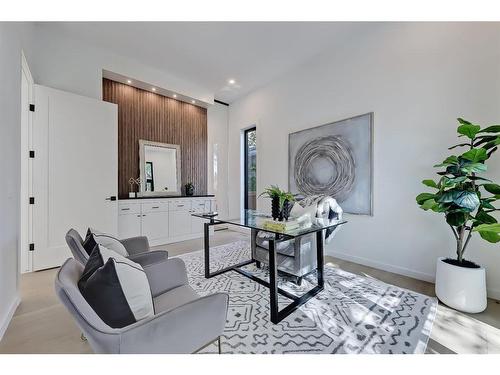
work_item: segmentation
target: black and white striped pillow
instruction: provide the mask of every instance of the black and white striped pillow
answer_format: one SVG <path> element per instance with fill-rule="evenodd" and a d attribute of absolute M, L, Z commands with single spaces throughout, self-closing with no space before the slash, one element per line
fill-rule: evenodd
<path fill-rule="evenodd" d="M 88 228 L 85 239 L 82 245 L 88 254 L 90 255 L 94 248 L 96 244 L 103 246 L 110 250 L 112 250 L 125 257 L 129 255 L 126 249 L 120 241 L 116 238 L 112 236 L 102 232 L 89 228 Z"/>
<path fill-rule="evenodd" d="M 82 275 L 78 282 L 79 289 L 85 299 L 104 322 L 113 328 L 120 328 L 131 324 L 154 315 L 153 300 L 148 280 L 142 266 L 102 246 L 97 244 L 91 254 L 87 262 Z"/>

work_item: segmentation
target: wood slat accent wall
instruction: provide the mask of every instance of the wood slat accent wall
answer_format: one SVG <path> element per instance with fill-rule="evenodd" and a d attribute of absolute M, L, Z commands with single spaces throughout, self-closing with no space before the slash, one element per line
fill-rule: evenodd
<path fill-rule="evenodd" d="M 118 193 L 120 198 L 128 197 L 129 187 L 128 181 L 130 177 L 138 178 L 139 174 L 139 139 L 181 145 L 181 178 L 183 189 L 186 182 L 193 182 L 195 189 L 195 194 L 206 194 L 207 186 L 207 110 L 203 108 L 159 95 L 111 80 L 103 79 L 103 101 L 118 104 Z"/>

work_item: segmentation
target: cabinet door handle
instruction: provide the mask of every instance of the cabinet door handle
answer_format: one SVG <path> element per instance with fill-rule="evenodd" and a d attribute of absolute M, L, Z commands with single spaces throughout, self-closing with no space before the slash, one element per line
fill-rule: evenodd
<path fill-rule="evenodd" d="M 142 217 L 145 217 L 147 215 L 143 214 Z"/>
<path fill-rule="evenodd" d="M 157 209 L 160 207 L 158 206 L 153 206 L 152 209 Z"/>
<path fill-rule="evenodd" d="M 137 215 L 137 217 L 141 217 L 141 215 Z"/>
<path fill-rule="evenodd" d="M 182 205 L 177 205 L 177 207 L 184 207 L 183 203 Z"/>
<path fill-rule="evenodd" d="M 126 211 L 130 210 L 130 208 L 121 208 L 122 211 Z"/>

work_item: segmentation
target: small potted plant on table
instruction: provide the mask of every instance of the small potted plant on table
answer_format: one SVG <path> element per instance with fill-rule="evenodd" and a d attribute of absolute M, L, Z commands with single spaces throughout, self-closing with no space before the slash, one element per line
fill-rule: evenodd
<path fill-rule="evenodd" d="M 465 136 L 468 140 L 448 148 L 453 149 L 464 147 L 468 150 L 460 154 L 450 156 L 434 167 L 445 169 L 438 172 L 439 180 L 422 180 L 423 184 L 433 189 L 433 193 L 422 193 L 417 196 L 416 200 L 421 209 L 444 214 L 447 223 L 450 227 L 456 242 L 456 258 L 438 258 L 436 273 L 436 295 L 442 302 L 451 307 L 465 312 L 474 313 L 483 311 L 486 307 L 486 277 L 484 268 L 464 258 L 464 254 L 474 233 L 478 233 L 483 239 L 491 243 L 500 243 L 500 225 L 492 214 L 499 209 L 494 206 L 494 202 L 500 199 L 500 186 L 485 178 L 477 175 L 487 170 L 486 162 L 497 149 L 500 142 L 500 125 L 495 125 L 484 128 L 459 118 L 460 125 L 457 129 L 460 138 Z"/>
<path fill-rule="evenodd" d="M 287 221 L 294 203 L 295 199 L 294 195 L 289 192 L 282 190 L 276 185 L 271 185 L 270 187 L 266 188 L 264 192 L 258 196 L 266 196 L 271 199 L 271 210 L 273 220 L 283 221 L 283 220 Z"/>

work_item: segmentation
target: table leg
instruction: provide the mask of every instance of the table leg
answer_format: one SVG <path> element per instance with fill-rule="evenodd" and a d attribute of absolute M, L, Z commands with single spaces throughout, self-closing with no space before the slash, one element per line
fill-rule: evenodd
<path fill-rule="evenodd" d="M 279 322 L 278 296 L 277 279 L 277 267 L 276 262 L 275 243 L 275 239 L 269 239 L 269 276 L 270 284 L 269 282 L 270 302 L 270 310 L 271 322 L 275 324 Z"/>
<path fill-rule="evenodd" d="M 209 231 L 210 223 L 206 222 L 205 224 L 204 222 L 204 253 L 205 273 L 205 278 L 209 278 L 210 276 L 210 271 L 209 250 Z"/>
<path fill-rule="evenodd" d="M 324 287 L 324 279 L 323 275 L 324 269 L 324 242 L 323 231 L 316 232 L 317 255 L 317 274 L 318 286 L 322 288 Z"/>
<path fill-rule="evenodd" d="M 252 259 L 248 260 L 213 272 L 211 272 L 210 267 L 210 243 L 209 238 L 210 234 L 209 229 L 210 231 L 210 226 L 218 224 L 213 218 L 208 222 L 204 223 L 204 260 L 205 266 L 204 268 L 205 278 L 211 278 L 213 277 L 229 271 L 237 271 L 236 269 L 252 263 L 255 261 Z"/>

